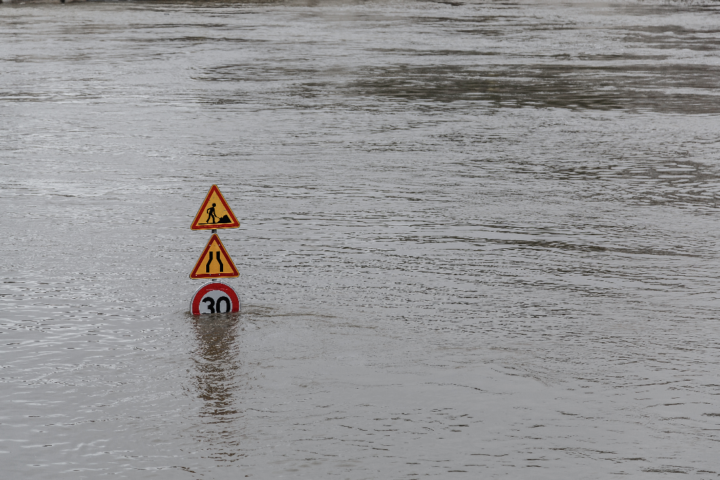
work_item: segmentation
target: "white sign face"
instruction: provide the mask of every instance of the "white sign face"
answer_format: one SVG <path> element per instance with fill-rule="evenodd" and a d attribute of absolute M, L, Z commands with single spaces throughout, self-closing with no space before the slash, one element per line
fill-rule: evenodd
<path fill-rule="evenodd" d="M 203 296 L 200 302 L 199 309 L 199 314 L 216 313 L 228 313 L 234 310 L 231 300 L 226 293 L 220 290 L 211 290 Z"/>
<path fill-rule="evenodd" d="M 204 314 L 212 314 L 238 312 L 240 308 L 240 301 L 238 295 L 230 286 L 220 282 L 214 282 L 202 286 L 193 296 L 190 303 L 190 312 L 195 315 Z"/>

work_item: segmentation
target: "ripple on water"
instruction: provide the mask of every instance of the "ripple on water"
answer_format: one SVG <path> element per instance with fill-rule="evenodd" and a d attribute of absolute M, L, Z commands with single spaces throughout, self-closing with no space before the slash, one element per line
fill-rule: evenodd
<path fill-rule="evenodd" d="M 684 474 L 704 479 L 716 474 L 718 429 L 717 226 L 717 11 L 688 5 L 515 5 L 400 1 L 352 3 L 145 3 L 1 6 L 0 43 L 0 171 L 0 383 L 0 457 L 6 477 L 19 478 L 124 476 L 162 478 L 313 477 L 331 474 L 345 478 L 497 477 L 604 478 L 614 475 Z M 192 318 L 187 312 L 188 295 L 198 287 L 186 277 L 208 236 L 187 229 L 210 183 L 219 184 L 243 226 L 221 236 L 242 274 L 233 284 L 241 294 L 244 310 L 236 316 Z"/>

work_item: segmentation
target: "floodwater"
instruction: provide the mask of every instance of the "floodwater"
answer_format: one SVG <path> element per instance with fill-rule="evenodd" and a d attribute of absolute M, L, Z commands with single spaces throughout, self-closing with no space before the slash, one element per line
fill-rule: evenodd
<path fill-rule="evenodd" d="M 430 478 L 603 479 L 625 474 L 637 478 L 717 478 L 720 474 L 720 292 L 718 244 L 720 233 L 720 6 L 681 3 L 569 4 L 468 3 L 458 2 L 135 3 L 13 4 L 0 6 L 0 464 L 5 479 L 201 479 L 274 478 L 413 479 Z M 203 283 L 187 278 L 210 234 L 188 229 L 210 185 L 217 183 L 243 225 L 219 233 L 241 274 L 230 281 L 244 302 L 240 314 L 194 318 L 187 313 L 190 296 Z"/>

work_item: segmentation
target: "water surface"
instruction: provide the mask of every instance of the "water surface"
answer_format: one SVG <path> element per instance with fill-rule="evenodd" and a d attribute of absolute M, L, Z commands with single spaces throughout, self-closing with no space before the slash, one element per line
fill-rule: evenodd
<path fill-rule="evenodd" d="M 0 463 L 7 478 L 341 478 L 346 479 L 501 478 L 717 477 L 720 419 L 718 254 L 720 10 L 712 4 L 536 4 L 398 1 L 343 3 L 91 3 L 0 6 L 0 395 Z M 188 314 L 189 297 L 200 285 L 187 277 L 209 236 L 205 233 L 188 228 L 210 184 L 218 184 L 243 226 L 220 234 L 242 275 L 230 283 L 240 292 L 244 307 L 239 315 L 194 318 Z"/>

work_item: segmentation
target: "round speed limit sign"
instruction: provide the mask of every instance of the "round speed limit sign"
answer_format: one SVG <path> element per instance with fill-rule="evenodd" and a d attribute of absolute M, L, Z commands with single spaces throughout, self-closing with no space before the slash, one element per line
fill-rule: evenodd
<path fill-rule="evenodd" d="M 190 311 L 193 315 L 219 313 L 239 312 L 240 306 L 240 301 L 236 292 L 230 286 L 220 282 L 214 282 L 206 284 L 199 288 L 192 298 L 190 305 Z"/>

